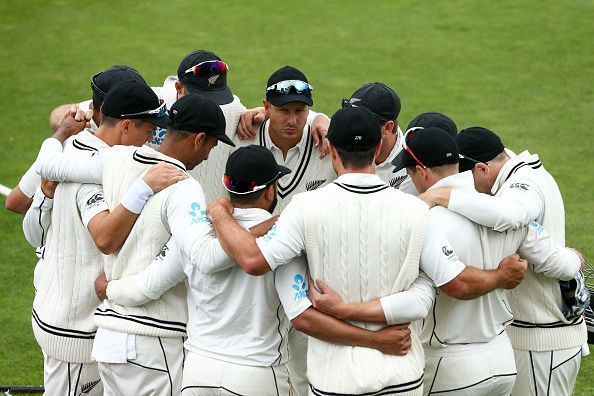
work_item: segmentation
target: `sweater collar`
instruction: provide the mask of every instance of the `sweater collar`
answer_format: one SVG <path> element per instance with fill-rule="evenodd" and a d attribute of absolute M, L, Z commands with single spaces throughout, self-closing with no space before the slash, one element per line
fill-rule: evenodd
<path fill-rule="evenodd" d="M 537 154 L 532 154 L 525 150 L 516 156 L 512 151 L 506 149 L 506 153 L 511 157 L 502 167 L 492 187 L 491 192 L 494 195 L 509 178 L 515 172 L 522 167 L 527 166 L 537 167 L 540 166 L 540 160 Z"/>
<path fill-rule="evenodd" d="M 433 190 L 439 188 L 450 188 L 454 190 L 466 189 L 470 189 L 475 190 L 474 184 L 474 180 L 471 171 L 467 171 L 455 174 L 444 178 L 438 181 L 432 186 L 427 190 Z"/>
<path fill-rule="evenodd" d="M 134 160 L 144 163 L 152 163 L 165 162 L 170 164 L 186 172 L 186 168 L 183 163 L 176 159 L 163 154 L 160 152 L 146 145 L 144 145 L 136 150 L 133 155 Z"/>

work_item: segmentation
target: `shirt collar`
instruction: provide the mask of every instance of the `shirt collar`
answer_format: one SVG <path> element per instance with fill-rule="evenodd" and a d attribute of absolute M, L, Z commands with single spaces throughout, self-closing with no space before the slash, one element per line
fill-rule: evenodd
<path fill-rule="evenodd" d="M 375 166 L 378 168 L 388 166 L 392 167 L 393 165 L 391 163 L 394 159 L 400 152 L 402 149 L 402 137 L 403 135 L 401 130 L 399 126 L 397 128 L 397 139 L 391 151 L 385 161 Z"/>
<path fill-rule="evenodd" d="M 475 189 L 473 175 L 471 170 L 455 174 L 444 178 L 438 181 L 432 186 L 427 190 L 431 190 L 439 188 L 464 189 Z"/>
<path fill-rule="evenodd" d="M 375 174 L 361 173 L 347 173 L 338 177 L 335 181 L 337 183 L 347 184 L 359 186 L 374 186 L 386 184 L 385 182 L 381 180 L 379 176 Z"/>
<path fill-rule="evenodd" d="M 235 220 L 240 221 L 262 221 L 270 219 L 273 216 L 269 212 L 260 208 L 234 208 L 232 216 Z"/>
<path fill-rule="evenodd" d="M 539 160 L 538 154 L 532 154 L 527 151 L 524 151 L 517 155 L 511 150 L 505 149 L 506 152 L 510 158 L 502 167 L 492 187 L 491 192 L 494 196 L 503 184 L 509 177 L 510 173 L 514 170 L 519 163 L 523 162 L 527 163 L 534 162 Z"/>

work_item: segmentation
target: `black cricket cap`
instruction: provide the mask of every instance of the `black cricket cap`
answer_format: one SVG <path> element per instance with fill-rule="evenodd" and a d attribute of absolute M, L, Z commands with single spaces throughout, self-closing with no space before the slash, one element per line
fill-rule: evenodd
<path fill-rule="evenodd" d="M 169 112 L 169 122 L 167 126 L 175 130 L 193 133 L 198 133 L 203 132 L 207 135 L 214 136 L 220 141 L 229 145 L 235 146 L 231 139 L 225 134 L 226 121 L 223 113 L 219 105 L 205 96 L 198 94 L 188 94 L 176 101 L 172 106 Z"/>
<path fill-rule="evenodd" d="M 492 160 L 497 156 L 504 151 L 504 146 L 500 138 L 493 132 L 485 128 L 476 126 L 464 129 L 457 135 L 456 140 L 460 154 L 460 172 L 473 169 L 477 163 L 486 163 Z"/>
<path fill-rule="evenodd" d="M 377 146 L 381 140 L 381 130 L 379 122 L 375 114 L 365 107 L 346 107 L 339 110 L 332 116 L 328 130 L 327 137 L 329 141 L 334 147 L 350 152 L 360 152 L 369 150 Z"/>
<path fill-rule="evenodd" d="M 111 88 L 105 97 L 102 107 L 102 113 L 106 116 L 117 119 L 139 119 L 163 128 L 167 127 L 167 117 L 165 105 L 161 103 L 158 97 L 150 87 L 144 81 L 134 80 L 120 82 Z"/>
<path fill-rule="evenodd" d="M 232 102 L 234 98 L 231 90 L 227 84 L 227 74 L 219 74 L 214 71 L 206 75 L 195 75 L 192 73 L 184 73 L 189 69 L 203 62 L 216 60 L 223 61 L 218 55 L 210 51 L 204 50 L 197 50 L 188 54 L 181 62 L 177 72 L 178 78 L 186 87 L 189 93 L 196 93 L 204 95 L 219 105 L 227 104 Z"/>
<path fill-rule="evenodd" d="M 261 190 L 285 175 L 291 172 L 291 170 L 278 164 L 270 150 L 260 145 L 249 145 L 238 149 L 230 155 L 227 161 L 223 183 L 226 190 L 232 193 L 239 194 L 247 194 Z"/>
<path fill-rule="evenodd" d="M 136 80 L 144 82 L 145 81 L 139 72 L 130 66 L 126 65 L 114 65 L 107 69 L 96 74 L 91 77 L 91 86 L 94 98 L 98 99 L 101 103 L 103 101 L 108 91 L 116 84 L 125 81 Z"/>
<path fill-rule="evenodd" d="M 280 106 L 292 102 L 299 102 L 304 103 L 309 106 L 313 106 L 313 101 L 310 88 L 309 89 L 297 94 L 296 90 L 290 90 L 289 93 L 281 93 L 274 90 L 267 90 L 271 87 L 276 84 L 284 81 L 295 80 L 309 84 L 309 83 L 305 75 L 299 70 L 291 66 L 284 66 L 273 73 L 269 78 L 267 82 L 266 98 L 273 106 Z"/>
<path fill-rule="evenodd" d="M 407 125 L 407 130 L 416 127 L 422 127 L 426 128 L 431 127 L 436 127 L 441 129 L 448 133 L 454 139 L 458 132 L 457 126 L 453 120 L 448 116 L 442 113 L 436 112 L 426 112 L 418 115 Z"/>
<path fill-rule="evenodd" d="M 395 166 L 393 173 L 407 167 L 419 165 L 429 168 L 449 164 L 454 164 L 459 163 L 458 149 L 455 141 L 448 133 L 441 129 L 436 127 L 430 127 L 426 128 L 418 127 L 418 129 L 410 130 L 404 135 L 405 143 L 414 156 L 407 150 L 403 148 L 391 163 Z"/>
<path fill-rule="evenodd" d="M 374 82 L 365 84 L 354 92 L 349 100 L 343 100 L 343 107 L 349 106 L 353 107 L 362 106 L 367 108 L 373 112 L 382 123 L 390 120 L 395 121 L 399 116 L 401 108 L 401 101 L 397 94 L 389 87 L 385 84 L 380 82 Z"/>

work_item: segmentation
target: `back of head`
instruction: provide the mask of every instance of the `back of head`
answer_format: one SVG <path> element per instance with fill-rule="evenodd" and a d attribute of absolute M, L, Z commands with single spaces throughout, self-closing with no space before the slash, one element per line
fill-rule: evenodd
<path fill-rule="evenodd" d="M 332 116 L 329 127 L 327 137 L 331 145 L 336 149 L 342 163 L 345 168 L 362 169 L 373 164 L 374 154 L 381 141 L 381 130 L 379 122 L 376 116 L 368 109 L 364 107 L 346 107 L 339 110 Z"/>
<path fill-rule="evenodd" d="M 456 140 L 459 150 L 461 159 L 460 162 L 460 171 L 470 170 L 478 163 L 486 163 L 491 161 L 504 152 L 504 146 L 500 138 L 493 132 L 486 128 L 476 126 L 464 129 L 457 135 Z"/>
<path fill-rule="evenodd" d="M 141 120 L 162 128 L 166 127 L 168 118 L 166 114 L 166 108 L 164 103 L 161 103 L 158 97 L 150 87 L 142 80 L 127 80 L 115 84 L 109 91 L 105 97 L 102 109 L 104 119 L 120 120 L 127 119 Z"/>
<path fill-rule="evenodd" d="M 238 149 L 231 154 L 228 159 L 226 164 L 225 173 L 222 181 L 225 188 L 230 194 L 231 200 L 234 203 L 248 204 L 253 203 L 261 196 L 265 188 L 276 182 L 278 179 L 291 172 L 288 168 L 277 164 L 271 151 L 263 146 L 257 145 L 249 145 Z"/>
<path fill-rule="evenodd" d="M 313 88 L 309 83 L 305 75 L 299 70 L 291 66 L 284 66 L 273 73 L 269 78 L 267 82 L 266 94 L 266 98 L 273 106 L 281 106 L 287 103 L 296 102 L 304 103 L 309 106 L 313 105 L 312 95 L 311 92 Z"/>
<path fill-rule="evenodd" d="M 415 127 L 408 130 L 403 139 L 403 149 L 394 159 L 391 163 L 395 166 L 394 173 L 404 168 L 420 166 L 423 168 L 432 168 L 450 164 L 459 164 L 458 148 L 453 138 L 446 132 L 440 128 L 432 127 L 425 128 L 421 127 Z"/>
<path fill-rule="evenodd" d="M 389 121 L 396 121 L 401 111 L 401 101 L 397 94 L 389 87 L 385 84 L 380 82 L 368 83 L 355 91 L 349 99 L 343 99 L 342 107 L 365 107 L 375 114 L 379 121 L 382 123 Z"/>
<path fill-rule="evenodd" d="M 189 93 L 201 94 L 207 97 L 219 105 L 224 105 L 232 102 L 234 98 L 231 90 L 227 84 L 227 74 L 229 67 L 218 55 L 213 52 L 205 50 L 197 50 L 186 55 L 179 65 L 177 73 L 179 81 L 183 83 Z"/>
<path fill-rule="evenodd" d="M 169 112 L 169 122 L 167 126 L 168 130 L 179 131 L 187 133 L 204 133 L 209 136 L 213 136 L 223 143 L 234 146 L 231 140 L 225 133 L 226 120 L 220 106 L 205 96 L 197 94 L 190 94 L 184 96 L 175 102 Z"/>
<path fill-rule="evenodd" d="M 100 109 L 107 94 L 112 87 L 121 82 L 135 80 L 145 82 L 145 81 L 139 72 L 133 68 L 127 65 L 114 65 L 107 69 L 96 74 L 91 77 L 91 85 L 93 96 L 93 105 L 96 110 Z"/>
<path fill-rule="evenodd" d="M 442 113 L 436 112 L 426 112 L 418 115 L 408 124 L 407 129 L 408 130 L 414 127 L 422 127 L 426 128 L 431 127 L 436 127 L 441 129 L 448 133 L 454 139 L 458 132 L 457 126 L 453 120 L 448 116 Z"/>

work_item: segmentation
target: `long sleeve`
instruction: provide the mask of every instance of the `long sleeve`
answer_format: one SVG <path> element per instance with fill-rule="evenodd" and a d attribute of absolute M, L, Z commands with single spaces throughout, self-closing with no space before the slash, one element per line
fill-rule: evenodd
<path fill-rule="evenodd" d="M 49 227 L 51 223 L 51 212 L 53 205 L 53 199 L 46 197 L 40 187 L 37 188 L 33 197 L 33 201 L 23 220 L 23 230 L 26 240 L 34 247 L 40 247 L 44 245 L 46 240 Z"/>
<path fill-rule="evenodd" d="M 528 227 L 528 232 L 517 253 L 529 262 L 536 273 L 542 273 L 548 277 L 563 280 L 569 280 L 575 277 L 580 268 L 580 260 L 576 253 L 569 249 L 560 246 L 555 243 L 552 238 L 541 225 L 536 222 L 532 222 Z"/>
<path fill-rule="evenodd" d="M 107 297 L 112 301 L 118 304 L 129 306 L 134 306 L 143 304 L 153 299 L 157 299 L 165 292 L 180 282 L 187 278 L 183 268 L 184 258 L 178 247 L 173 239 L 171 239 L 146 269 L 138 274 L 110 281 L 107 290 Z"/>
<path fill-rule="evenodd" d="M 100 151 L 72 151 L 66 153 L 62 152 L 62 145 L 57 139 L 49 138 L 43 142 L 36 161 L 36 170 L 39 175 L 47 179 L 62 182 L 72 182 L 101 184 L 105 159 L 105 155 Z"/>
<path fill-rule="evenodd" d="M 458 189 L 451 192 L 448 209 L 458 213 L 477 223 L 501 232 L 510 229 L 517 229 L 528 224 L 533 220 L 537 219 L 544 204 L 540 195 L 528 179 L 521 182 L 514 183 L 504 189 L 502 196 L 491 196 L 473 191 Z"/>
<path fill-rule="evenodd" d="M 380 301 L 386 320 L 389 325 L 412 322 L 413 321 L 425 318 L 428 314 L 434 302 L 436 293 L 434 285 L 427 275 L 421 272 L 418 277 L 408 290 L 397 293 L 381 298 Z"/>

